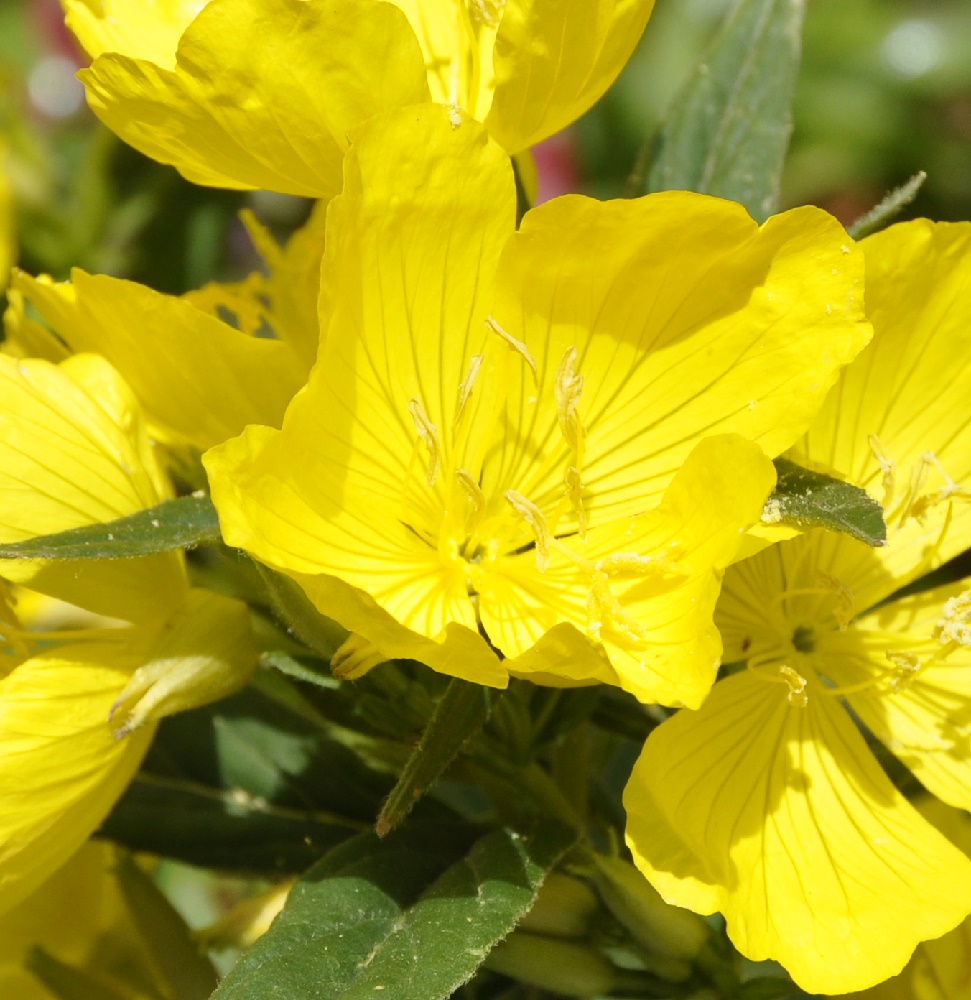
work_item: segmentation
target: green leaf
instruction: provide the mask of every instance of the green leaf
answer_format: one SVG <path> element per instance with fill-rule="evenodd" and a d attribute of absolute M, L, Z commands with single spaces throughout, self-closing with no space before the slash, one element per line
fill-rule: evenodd
<path fill-rule="evenodd" d="M 545 875 L 572 843 L 574 836 L 557 823 L 542 824 L 528 837 L 506 830 L 493 831 L 468 847 L 467 830 L 412 823 L 382 840 L 369 832 L 335 849 L 297 883 L 275 924 L 244 956 L 213 995 L 214 1000 L 265 1000 L 270 997 L 325 997 L 329 1000 L 372 1000 L 377 996 L 404 1000 L 444 1000 L 472 976 L 494 945 L 508 934 L 533 903 Z"/>
<path fill-rule="evenodd" d="M 648 191 L 689 190 L 739 201 L 757 221 L 762 221 L 778 210 L 781 174 L 792 128 L 791 107 L 801 51 L 801 31 L 805 0 L 739 0 L 716 39 L 675 103 L 657 137 L 647 182 Z M 644 163 L 631 179 L 632 193 L 641 193 Z"/>
<path fill-rule="evenodd" d="M 95 524 L 0 546 L 0 559 L 35 559 L 68 560 L 129 558 L 155 554 L 218 540 L 220 532 L 216 510 L 208 496 L 192 495 L 172 500 L 113 521 Z"/>
<path fill-rule="evenodd" d="M 854 222 L 848 229 L 848 233 L 855 239 L 860 239 L 884 227 L 906 207 L 914 201 L 927 178 L 926 172 L 920 171 L 912 177 L 904 184 L 888 193 L 877 205 Z"/>
<path fill-rule="evenodd" d="M 869 545 L 879 547 L 886 544 L 886 527 L 881 506 L 861 488 L 823 473 L 806 469 L 784 458 L 777 458 L 774 462 L 778 476 L 776 488 L 767 501 L 763 509 L 762 522 L 768 524 L 787 524 L 802 528 L 823 527 L 848 534 Z"/>
<path fill-rule="evenodd" d="M 103 825 L 100 833 L 135 850 L 160 854 L 194 864 L 229 870 L 274 873 L 300 873 L 333 847 L 370 826 L 394 782 L 393 776 L 377 771 L 327 731 L 326 720 L 313 718 L 310 706 L 286 705 L 250 687 L 232 698 L 163 720 L 140 772 Z M 423 814 L 455 819 L 448 809 L 430 801 Z"/>
<path fill-rule="evenodd" d="M 491 697 L 489 689 L 458 679 L 452 679 L 429 722 L 421 739 L 409 758 L 397 783 L 382 808 L 376 824 L 378 836 L 384 836 L 399 824 L 449 765 L 469 738 L 480 729 L 489 714 Z"/>

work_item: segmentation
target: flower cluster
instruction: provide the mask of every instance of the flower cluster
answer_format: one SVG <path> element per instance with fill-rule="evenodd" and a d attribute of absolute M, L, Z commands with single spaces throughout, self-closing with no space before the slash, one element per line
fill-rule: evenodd
<path fill-rule="evenodd" d="M 517 213 L 517 179 L 529 174 L 529 147 L 575 119 L 603 94 L 629 56 L 651 13 L 652 0 L 158 0 L 63 0 L 69 25 L 93 61 L 81 74 L 92 110 L 123 140 L 199 184 L 320 198 L 309 221 L 282 247 L 252 218 L 246 220 L 266 267 L 246 280 L 173 297 L 118 278 L 75 270 L 66 283 L 13 270 L 0 364 L 0 545 L 122 519 L 194 489 L 212 497 L 224 542 L 296 585 L 316 611 L 345 629 L 344 677 L 405 659 L 466 682 L 502 690 L 513 678 L 555 688 L 607 684 L 669 712 L 648 738 L 624 794 L 633 861 L 668 903 L 725 918 L 730 939 L 745 957 L 779 961 L 803 989 L 830 994 L 866 989 L 899 973 L 919 943 L 951 932 L 971 911 L 971 862 L 896 787 L 879 762 L 894 756 L 943 804 L 971 810 L 971 589 L 960 581 L 918 590 L 907 586 L 971 546 L 971 226 L 902 223 L 857 243 L 822 209 L 799 207 L 757 225 L 737 203 L 677 190 L 616 202 L 569 195 Z M 245 601 L 197 585 L 178 550 L 103 560 L 4 559 L 0 570 L 0 922 L 75 876 L 64 865 L 97 829 L 138 769 L 160 718 L 222 698 L 247 684 L 268 642 Z M 881 548 L 832 530 L 776 523 L 774 458 L 857 485 L 881 505 L 888 536 Z M 43 624 L 55 606 L 70 627 Z"/>

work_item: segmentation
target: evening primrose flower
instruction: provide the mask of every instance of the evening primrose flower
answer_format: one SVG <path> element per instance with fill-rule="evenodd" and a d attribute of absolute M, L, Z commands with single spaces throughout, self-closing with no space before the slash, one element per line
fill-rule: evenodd
<path fill-rule="evenodd" d="M 589 108 L 612 83 L 631 54 L 650 15 L 654 0 L 395 0 L 391 3 L 367 0 L 174 0 L 148 5 L 130 0 L 63 0 L 68 23 L 95 62 L 81 74 L 92 110 L 121 138 L 154 159 L 174 165 L 192 182 L 234 188 L 262 188 L 318 198 L 340 190 L 342 158 L 350 132 L 372 114 L 431 100 L 479 119 L 511 155 L 563 128 Z"/>
<path fill-rule="evenodd" d="M 797 209 L 758 228 L 738 205 L 684 192 L 604 204 L 573 196 L 531 211 L 515 232 L 515 189 L 508 159 L 480 125 L 466 120 L 457 128 L 444 109 L 426 106 L 373 121 L 359 131 L 348 155 L 344 193 L 330 205 L 321 292 L 322 349 L 309 383 L 290 405 L 281 431 L 255 426 L 203 457 L 226 541 L 295 578 L 322 612 L 373 645 L 384 658 L 415 658 L 447 674 L 501 686 L 508 670 L 535 678 L 619 683 L 646 700 L 699 704 L 712 680 L 720 646 L 710 618 L 721 574 L 774 483 L 774 472 L 752 440 L 774 455 L 801 435 L 839 369 L 869 338 L 858 300 L 861 260 L 838 224 L 817 209 Z"/>
<path fill-rule="evenodd" d="M 897 226 L 865 241 L 867 307 L 876 332 L 873 343 L 843 375 L 794 455 L 802 461 L 841 471 L 882 501 L 889 534 L 886 547 L 875 550 L 845 535 L 814 531 L 772 547 L 728 570 L 715 617 L 725 639 L 725 662 L 746 661 L 747 669 L 719 682 L 699 712 L 680 712 L 650 735 L 625 793 L 629 842 L 639 867 L 669 901 L 705 913 L 722 910 L 735 946 L 752 959 L 776 958 L 809 992 L 838 993 L 866 988 L 900 971 L 918 942 L 943 935 L 971 911 L 971 862 L 941 837 L 893 787 L 844 706 L 938 798 L 962 809 L 971 808 L 971 598 L 966 581 L 886 602 L 896 590 L 971 545 L 971 412 L 965 387 L 971 370 L 971 303 L 966 276 L 971 254 L 971 226 L 917 222 Z"/>
<path fill-rule="evenodd" d="M 20 624 L 5 584 L 0 597 L 0 881 L 0 913 L 26 897 L 79 847 L 103 819 L 137 770 L 159 717 L 220 698 L 242 686 L 255 668 L 258 649 L 250 632 L 247 607 L 238 601 L 188 587 L 181 552 L 139 558 L 82 562 L 3 561 L 0 573 L 47 594 L 132 624 L 124 627 L 41 633 Z M 158 466 L 139 409 L 129 388 L 101 357 L 76 355 L 59 364 L 0 355 L 0 542 L 11 542 L 124 516 L 159 502 L 170 489 Z"/>
<path fill-rule="evenodd" d="M 43 276 L 35 279 L 17 270 L 12 280 L 12 303 L 5 318 L 9 342 L 5 349 L 19 353 L 42 353 L 51 360 L 68 351 L 94 352 L 107 359 L 131 387 L 145 411 L 152 438 L 160 443 L 203 450 L 240 432 L 249 423 L 279 424 L 288 401 L 305 381 L 316 354 L 318 335 L 316 306 L 323 241 L 324 212 L 318 209 L 282 249 L 250 215 L 245 220 L 267 263 L 266 274 L 253 274 L 237 285 L 212 284 L 181 297 L 162 294 L 137 283 L 73 269 L 70 282 L 56 283 Z M 56 336 L 51 336 L 24 314 L 24 300 L 31 303 Z"/>
<path fill-rule="evenodd" d="M 911 960 L 900 974 L 861 993 L 851 994 L 853 1000 L 971 1000 L 971 917 L 953 930 L 937 939 L 924 942 L 918 945 Z M 971 855 L 971 819 L 968 814 L 949 807 L 937 800 L 926 798 L 916 803 L 922 814 L 967 855 Z"/>

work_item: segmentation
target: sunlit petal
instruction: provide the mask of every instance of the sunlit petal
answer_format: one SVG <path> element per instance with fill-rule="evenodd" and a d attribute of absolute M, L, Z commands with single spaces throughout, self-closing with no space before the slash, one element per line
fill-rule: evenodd
<path fill-rule="evenodd" d="M 919 941 L 939 936 L 954 927 L 971 910 L 971 862 L 933 829 L 891 785 L 841 706 L 811 683 L 805 705 L 790 703 L 791 688 L 747 673 L 719 682 L 699 712 L 683 711 L 651 733 L 625 793 L 629 842 L 637 864 L 667 900 L 706 912 L 723 911 L 731 938 L 742 953 L 755 960 L 773 958 L 782 963 L 801 987 L 811 992 L 836 993 L 865 988 L 901 971 Z"/>

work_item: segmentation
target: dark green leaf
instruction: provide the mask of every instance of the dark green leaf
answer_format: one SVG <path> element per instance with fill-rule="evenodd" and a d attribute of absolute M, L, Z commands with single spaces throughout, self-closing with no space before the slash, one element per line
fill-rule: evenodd
<path fill-rule="evenodd" d="M 393 783 L 393 777 L 366 765 L 357 754 L 327 733 L 325 720 L 313 718 L 311 707 L 288 706 L 251 688 L 233 698 L 164 720 L 143 767 L 102 827 L 102 834 L 133 849 L 161 854 L 196 864 L 243 871 L 296 873 L 304 870 L 329 849 L 371 825 Z M 450 811 L 431 801 L 423 814 L 451 817 Z"/>
<path fill-rule="evenodd" d="M 333 850 L 298 883 L 272 929 L 247 952 L 214 995 L 215 1000 L 300 1000 L 319 997 L 329 1000 L 372 1000 L 377 996 L 405 1000 L 444 1000 L 473 975 L 492 947 L 507 934 L 530 907 L 547 872 L 572 842 L 573 835 L 557 824 L 543 825 L 527 838 L 506 830 L 491 832 L 469 848 L 464 830 L 437 825 L 431 828 L 412 823 L 382 840 L 369 832 Z"/>
<path fill-rule="evenodd" d="M 490 690 L 475 684 L 452 678 L 421 739 L 409 758 L 399 780 L 381 809 L 376 826 L 379 835 L 384 836 L 404 819 L 419 799 L 423 796 L 456 756 L 470 736 L 478 731 L 488 716 L 491 699 Z"/>
<path fill-rule="evenodd" d="M 193 495 L 163 502 L 156 506 L 113 521 L 95 524 L 10 544 L 0 545 L 0 558 L 70 560 L 129 558 L 155 554 L 217 540 L 220 536 L 218 518 L 210 497 Z"/>
<path fill-rule="evenodd" d="M 648 178 L 648 191 L 689 190 L 739 201 L 760 222 L 778 210 L 781 173 L 792 127 L 791 107 L 801 48 L 801 31 L 805 0 L 739 0 L 721 31 L 673 107 L 658 136 Z M 631 182 L 638 194 L 642 188 L 641 178 L 635 176 Z"/>
<path fill-rule="evenodd" d="M 775 462 L 778 478 L 776 489 L 766 502 L 761 521 L 768 524 L 787 524 L 802 528 L 823 527 L 848 534 L 872 546 L 883 546 L 886 542 L 886 527 L 881 506 L 861 488 L 826 474 L 806 469 L 784 458 L 777 458 Z"/>

